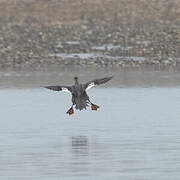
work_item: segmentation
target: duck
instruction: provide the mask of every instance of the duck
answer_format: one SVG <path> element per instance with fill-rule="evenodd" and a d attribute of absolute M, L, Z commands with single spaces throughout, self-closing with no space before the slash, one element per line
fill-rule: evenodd
<path fill-rule="evenodd" d="M 78 77 L 74 77 L 74 85 L 70 86 L 63 86 L 59 85 L 51 86 L 46 86 L 44 87 L 50 90 L 57 91 L 61 91 L 70 92 L 72 96 L 72 105 L 68 111 L 66 113 L 70 115 L 72 115 L 74 112 L 74 107 L 75 105 L 75 109 L 80 110 L 80 111 L 84 109 L 86 110 L 89 105 L 91 105 L 91 110 L 96 111 L 100 108 L 99 106 L 91 102 L 89 97 L 87 93 L 87 89 L 88 90 L 93 87 L 99 85 L 103 84 L 107 82 L 112 79 L 113 76 L 109 76 L 111 77 L 106 77 L 98 79 L 95 79 L 90 81 L 86 83 L 81 84 L 79 83 L 79 79 Z"/>

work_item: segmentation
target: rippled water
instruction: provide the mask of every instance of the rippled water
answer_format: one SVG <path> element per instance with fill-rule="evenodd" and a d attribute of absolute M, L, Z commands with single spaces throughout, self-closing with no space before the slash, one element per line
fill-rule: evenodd
<path fill-rule="evenodd" d="M 27 179 L 40 180 L 91 180 L 89 179 L 112 180 L 122 179 L 125 180 L 163 180 L 178 179 L 180 175 L 180 157 L 179 153 L 180 147 L 180 88 L 175 88 L 108 88 L 92 89 L 89 93 L 93 102 L 100 105 L 100 110 L 96 112 L 92 112 L 90 108 L 86 111 L 76 111 L 72 117 L 64 114 L 71 105 L 70 101 L 71 97 L 64 93 L 53 92 L 42 88 L 36 89 L 7 89 L 1 90 L 0 97 L 1 116 L 0 121 L 0 177 L 4 180 L 23 180 Z"/>

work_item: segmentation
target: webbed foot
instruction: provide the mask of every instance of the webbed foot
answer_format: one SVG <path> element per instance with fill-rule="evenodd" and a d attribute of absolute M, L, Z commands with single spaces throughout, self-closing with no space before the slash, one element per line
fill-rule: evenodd
<path fill-rule="evenodd" d="M 100 107 L 99 106 L 91 103 L 91 108 L 92 110 L 96 110 Z"/>
<path fill-rule="evenodd" d="M 70 115 L 72 115 L 74 112 L 74 110 L 72 106 L 66 113 Z"/>

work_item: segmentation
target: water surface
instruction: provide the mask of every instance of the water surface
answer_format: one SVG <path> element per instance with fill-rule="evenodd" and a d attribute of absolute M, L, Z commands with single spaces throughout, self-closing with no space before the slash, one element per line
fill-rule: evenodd
<path fill-rule="evenodd" d="M 69 94 L 50 91 L 42 88 L 32 89 L 28 88 L 24 89 L 1 89 L 0 98 L 1 115 L 0 122 L 0 177 L 4 180 L 22 180 L 26 179 L 51 180 L 88 180 L 92 179 L 113 180 L 121 179 L 126 180 L 161 180 L 178 179 L 180 175 L 180 157 L 179 153 L 180 147 L 180 101 L 180 87 L 162 88 L 134 88 L 95 88 L 89 91 L 90 96 L 92 101 L 100 106 L 100 110 L 96 112 L 92 112 L 90 108 L 86 111 L 75 111 L 74 116 L 69 116 L 64 113 L 71 107 L 70 98 Z"/>

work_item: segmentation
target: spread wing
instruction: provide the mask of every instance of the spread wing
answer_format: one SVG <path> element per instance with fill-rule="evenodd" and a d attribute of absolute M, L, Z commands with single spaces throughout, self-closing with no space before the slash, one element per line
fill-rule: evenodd
<path fill-rule="evenodd" d="M 113 76 L 109 77 L 106 77 L 101 79 L 97 79 L 90 81 L 85 84 L 84 85 L 85 89 L 87 90 L 97 85 L 103 84 L 107 82 L 112 79 Z"/>
<path fill-rule="evenodd" d="M 62 86 L 56 85 L 58 86 L 46 86 L 45 88 L 56 91 L 60 91 L 71 92 L 72 90 L 73 89 L 69 86 Z"/>

